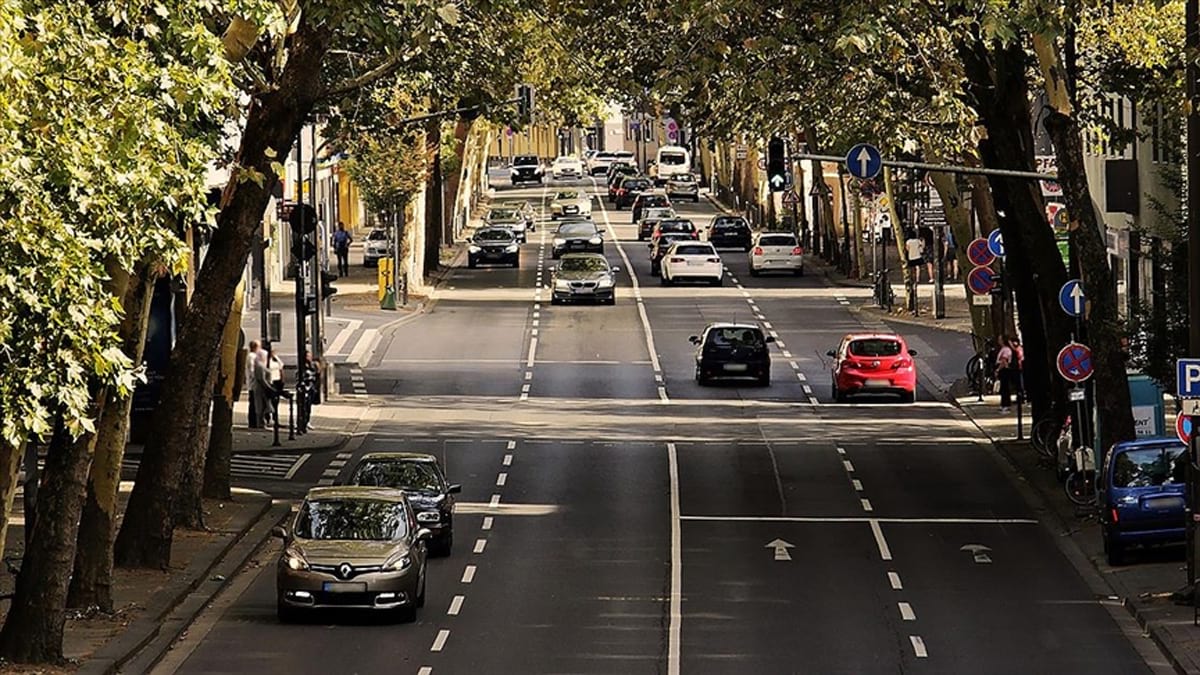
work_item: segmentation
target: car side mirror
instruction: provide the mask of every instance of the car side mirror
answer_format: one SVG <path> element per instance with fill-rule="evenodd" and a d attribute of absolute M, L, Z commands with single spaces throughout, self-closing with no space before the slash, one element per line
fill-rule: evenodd
<path fill-rule="evenodd" d="M 915 350 L 911 349 L 909 349 L 908 352 L 910 356 L 915 356 L 919 353 Z"/>
<path fill-rule="evenodd" d="M 615 273 L 619 273 L 622 269 L 618 266 L 615 266 L 611 268 L 611 272 L 615 274 Z"/>
<path fill-rule="evenodd" d="M 286 528 L 282 526 L 275 526 L 271 531 L 272 536 L 277 538 L 284 539 L 288 539 L 288 533 Z"/>
<path fill-rule="evenodd" d="M 832 357 L 836 357 L 836 351 L 834 350 L 828 350 L 826 353 L 827 356 Z"/>
<path fill-rule="evenodd" d="M 690 343 L 698 345 L 700 342 L 700 337 L 696 335 L 691 335 L 688 339 Z"/>
<path fill-rule="evenodd" d="M 419 528 L 416 533 L 416 541 L 428 541 L 432 536 L 432 531 L 427 528 Z"/>
<path fill-rule="evenodd" d="M 769 336 L 766 336 L 765 341 L 767 343 L 772 343 L 776 342 L 776 341 L 775 337 L 771 336 L 767 335 Z"/>
<path fill-rule="evenodd" d="M 458 494 L 462 492 L 462 484 L 450 484 L 447 488 L 447 494 Z"/>

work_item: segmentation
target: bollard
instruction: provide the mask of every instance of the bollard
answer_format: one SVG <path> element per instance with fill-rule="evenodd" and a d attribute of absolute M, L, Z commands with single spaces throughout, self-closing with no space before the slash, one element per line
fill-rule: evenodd
<path fill-rule="evenodd" d="M 273 421 L 274 437 L 272 445 L 273 447 L 277 447 L 281 445 L 279 435 L 280 429 L 277 404 L 275 407 L 274 405 L 275 412 L 273 415 Z"/>
<path fill-rule="evenodd" d="M 984 387 L 986 380 L 984 372 L 984 368 L 986 365 L 986 361 L 982 361 L 979 370 L 977 386 L 977 402 L 984 402 Z"/>
<path fill-rule="evenodd" d="M 1023 390 L 1019 389 L 1016 393 L 1017 432 L 1017 440 L 1024 440 L 1023 433 L 1023 416 L 1022 412 L 1023 394 Z"/>
<path fill-rule="evenodd" d="M 289 405 L 289 413 L 288 436 L 288 440 L 295 440 L 294 415 L 294 397 L 288 397 Z"/>

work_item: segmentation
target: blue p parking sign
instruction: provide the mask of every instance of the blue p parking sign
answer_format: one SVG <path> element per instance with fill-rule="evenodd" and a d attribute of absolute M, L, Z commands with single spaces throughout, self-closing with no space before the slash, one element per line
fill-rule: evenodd
<path fill-rule="evenodd" d="M 1178 359 L 1177 364 L 1177 397 L 1182 398 L 1200 398 L 1200 359 Z"/>

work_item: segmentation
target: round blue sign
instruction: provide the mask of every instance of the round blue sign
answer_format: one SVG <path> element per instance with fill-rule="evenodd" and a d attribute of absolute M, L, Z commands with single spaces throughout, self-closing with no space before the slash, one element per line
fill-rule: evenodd
<path fill-rule="evenodd" d="M 1069 315 L 1075 317 L 1082 316 L 1086 303 L 1086 297 L 1083 291 L 1082 282 L 1078 279 L 1070 279 L 1060 288 L 1059 299 L 1060 305 L 1064 312 Z"/>
<path fill-rule="evenodd" d="M 853 176 L 860 179 L 868 179 L 876 177 L 882 169 L 883 164 L 880 150 L 869 144 L 861 143 L 853 146 L 846 156 L 846 166 L 849 173 Z"/>
<path fill-rule="evenodd" d="M 989 251 L 996 257 L 1005 257 L 1005 250 L 1001 233 L 998 229 L 993 231 L 987 237 Z"/>

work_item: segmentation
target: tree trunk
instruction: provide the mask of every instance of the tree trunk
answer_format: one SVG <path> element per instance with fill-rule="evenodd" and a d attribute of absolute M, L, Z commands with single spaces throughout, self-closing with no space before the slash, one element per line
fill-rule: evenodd
<path fill-rule="evenodd" d="M 1044 124 L 1055 146 L 1059 178 L 1070 219 L 1071 236 L 1079 257 L 1080 274 L 1087 297 L 1087 331 L 1094 364 L 1093 391 L 1104 393 L 1094 397 L 1099 418 L 1096 422 L 1102 436 L 1092 442 L 1102 455 L 1115 442 L 1134 439 L 1136 435 L 1124 358 L 1121 346 L 1122 331 L 1119 318 L 1117 293 L 1108 259 L 1106 236 L 1102 219 L 1090 193 L 1085 170 L 1081 131 L 1074 114 L 1061 57 L 1053 36 L 1033 35 L 1033 41 L 1052 110 L 1046 115 Z"/>
<path fill-rule="evenodd" d="M 967 256 L 967 247 L 973 238 L 970 210 L 962 199 L 954 178 L 950 175 L 943 172 L 930 172 L 931 179 L 942 203 L 943 211 L 956 241 L 955 256 L 966 297 L 970 299 L 973 294 L 967 283 L 967 273 L 974 267 Z M 991 306 L 981 306 L 969 305 L 973 333 L 981 342 L 989 342 L 993 340 L 995 323 L 991 320 L 990 312 Z M 941 158 L 934 158 L 935 163 Z"/>
<path fill-rule="evenodd" d="M 1025 179 L 993 177 L 990 182 L 1007 255 L 1007 283 L 1015 287 L 1025 351 L 1025 387 L 1035 420 L 1054 410 L 1065 411 L 1066 389 L 1064 381 L 1056 375 L 1054 362 L 1057 350 L 1068 341 L 1070 333 L 1066 315 L 1058 307 L 1058 290 L 1066 280 L 1066 271 L 1059 256 L 1052 229 L 1047 225 L 1039 183 Z M 1034 171 L 1033 145 L 1025 54 L 1020 43 L 989 50 L 988 45 L 981 40 L 958 46 L 966 74 L 968 99 L 987 131 L 987 139 L 979 145 L 983 162 L 986 167 Z"/>
<path fill-rule="evenodd" d="M 288 38 L 288 58 L 275 89 L 257 97 L 251 105 L 238 154 L 239 166 L 249 167 L 267 177 L 263 184 L 234 177 L 222 195 L 222 207 L 207 255 L 197 277 L 195 293 L 170 357 L 168 382 L 156 410 L 154 429 L 145 449 L 123 523 L 116 541 L 115 562 L 122 567 L 166 568 L 170 561 L 175 511 L 189 442 L 207 431 L 212 389 L 212 356 L 219 347 L 233 296 L 252 246 L 261 235 L 261 220 L 270 196 L 270 188 L 278 179 L 271 165 L 277 157 L 286 157 L 309 112 L 322 93 L 321 70 L 329 36 L 326 27 L 310 25 L 302 16 L 298 30 Z"/>
<path fill-rule="evenodd" d="M 240 284 L 237 288 L 222 339 L 217 380 L 214 393 L 211 431 L 204 465 L 203 496 L 220 499 L 228 499 L 231 494 L 230 466 L 233 442 L 233 406 L 240 381 L 243 377 L 244 367 L 239 369 L 239 363 L 245 364 L 238 356 L 244 352 L 240 347 L 242 311 L 244 286 Z"/>
<path fill-rule="evenodd" d="M 38 517 L 32 525 L 32 537 L 24 555 L 12 602 L 0 634 L 0 657 L 17 663 L 53 663 L 61 661 L 67 591 L 73 567 L 79 525 L 86 489 L 86 484 L 95 435 L 87 433 L 72 441 L 60 422 L 46 460 L 44 481 L 38 495 Z M 90 392 L 93 403 L 92 415 L 102 413 L 105 392 L 98 388 Z"/>
<path fill-rule="evenodd" d="M 430 151 L 431 162 L 429 178 L 426 184 L 425 239 L 425 275 L 437 272 L 440 268 L 440 258 L 442 243 L 444 203 L 443 196 L 443 180 L 441 168 L 441 122 L 435 119 L 426 122 L 426 146 Z"/>
<path fill-rule="evenodd" d="M 73 573 L 67 600 L 67 607 L 97 607 L 106 612 L 113 612 L 112 592 L 113 544 L 116 534 L 117 508 L 121 468 L 125 450 L 133 395 L 117 398 L 110 389 L 107 401 L 97 422 L 97 435 L 77 542 Z M 157 275 L 148 264 L 140 264 L 132 276 L 123 303 L 125 314 L 120 329 L 123 350 L 133 363 L 142 363 L 152 297 Z"/>
<path fill-rule="evenodd" d="M 17 482 L 25 444 L 14 446 L 0 439 L 0 552 L 3 552 L 17 488 Z"/>

